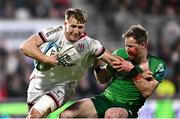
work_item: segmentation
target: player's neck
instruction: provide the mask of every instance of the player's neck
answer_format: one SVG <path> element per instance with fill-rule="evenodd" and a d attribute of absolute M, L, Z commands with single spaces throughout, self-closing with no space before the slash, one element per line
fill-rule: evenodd
<path fill-rule="evenodd" d="M 146 63 L 148 60 L 148 52 L 147 51 L 143 51 L 143 53 L 142 51 L 136 59 L 135 58 L 135 63 L 138 64 Z"/>
<path fill-rule="evenodd" d="M 148 60 L 148 53 L 146 49 L 144 52 L 143 51 L 140 57 L 139 63 L 141 64 L 142 63 L 146 63 Z"/>

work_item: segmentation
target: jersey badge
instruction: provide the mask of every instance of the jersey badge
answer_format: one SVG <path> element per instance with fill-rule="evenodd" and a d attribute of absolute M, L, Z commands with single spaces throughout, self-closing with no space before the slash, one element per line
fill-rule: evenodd
<path fill-rule="evenodd" d="M 76 49 L 80 54 L 83 50 L 84 52 L 85 47 L 85 43 L 79 43 L 80 44 L 77 44 Z"/>
<path fill-rule="evenodd" d="M 164 68 L 163 64 L 160 63 L 157 67 L 155 71 L 155 76 L 159 77 L 163 77 L 165 72 L 165 68 Z"/>

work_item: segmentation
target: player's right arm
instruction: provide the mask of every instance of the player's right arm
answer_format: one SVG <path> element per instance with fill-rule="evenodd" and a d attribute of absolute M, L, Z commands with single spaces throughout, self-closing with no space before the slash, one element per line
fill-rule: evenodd
<path fill-rule="evenodd" d="M 41 46 L 44 42 L 38 34 L 35 34 L 33 35 L 23 42 L 20 47 L 20 51 L 25 54 L 25 55 L 41 62 L 48 64 L 52 66 L 56 65 L 59 62 L 56 60 L 56 56 L 51 56 L 49 57 L 45 55 L 40 51 L 39 46 Z"/>
<path fill-rule="evenodd" d="M 42 53 L 39 48 L 44 42 L 52 41 L 55 42 L 58 40 L 60 35 L 62 31 L 62 27 L 60 26 L 53 26 L 55 27 L 51 27 L 44 29 L 43 30 L 43 31 L 33 35 L 23 42 L 20 47 L 20 51 L 21 51 L 27 56 L 44 63 L 50 65 L 50 66 L 54 66 L 58 64 L 57 55 L 55 55 L 47 56 Z"/>

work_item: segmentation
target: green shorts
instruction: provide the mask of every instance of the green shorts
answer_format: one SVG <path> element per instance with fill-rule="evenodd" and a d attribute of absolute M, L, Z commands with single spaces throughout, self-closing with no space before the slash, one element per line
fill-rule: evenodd
<path fill-rule="evenodd" d="M 105 111 L 110 108 L 115 107 L 120 107 L 126 109 L 128 113 L 128 118 L 136 118 L 138 117 L 137 112 L 138 111 L 135 111 L 129 107 L 127 105 L 115 102 L 107 99 L 104 95 L 100 94 L 101 95 L 98 95 L 94 97 L 91 98 L 92 102 L 93 102 L 97 112 L 99 118 L 104 118 Z"/>

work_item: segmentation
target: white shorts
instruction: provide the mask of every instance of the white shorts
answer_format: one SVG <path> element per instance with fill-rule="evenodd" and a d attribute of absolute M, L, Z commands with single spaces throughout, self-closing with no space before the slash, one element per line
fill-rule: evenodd
<path fill-rule="evenodd" d="M 65 102 L 70 99 L 76 98 L 75 97 L 75 93 L 76 81 L 67 81 L 63 83 L 55 84 L 47 86 L 39 86 L 37 81 L 35 81 L 36 79 L 32 80 L 30 81 L 32 82 L 30 82 L 27 94 L 27 102 L 29 105 L 33 105 L 34 104 L 44 95 L 45 95 L 45 94 L 50 96 L 56 103 L 57 107 L 59 107 Z"/>

